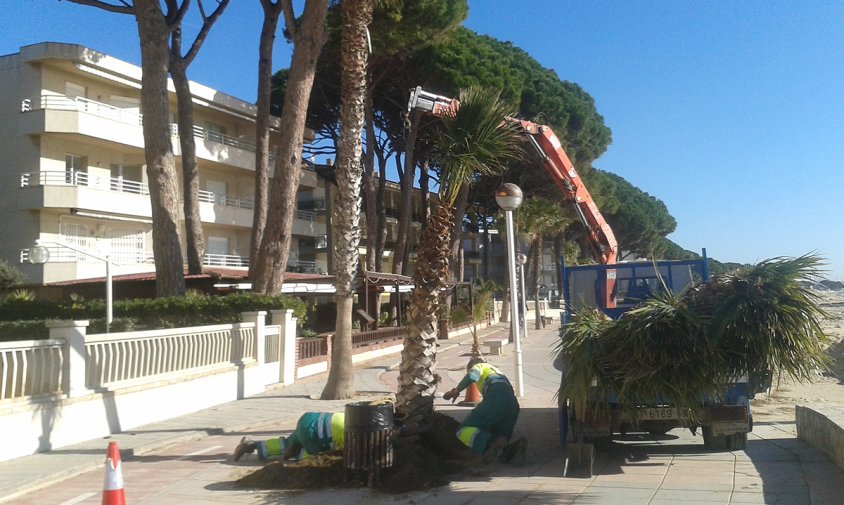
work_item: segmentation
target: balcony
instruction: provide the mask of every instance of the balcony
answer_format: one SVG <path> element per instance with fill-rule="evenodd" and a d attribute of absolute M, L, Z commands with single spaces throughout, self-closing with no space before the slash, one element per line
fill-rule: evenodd
<path fill-rule="evenodd" d="M 248 268 L 249 264 L 249 259 L 250 258 L 236 255 L 220 254 L 205 254 L 203 258 L 203 266 L 228 267 L 238 267 Z"/>
<path fill-rule="evenodd" d="M 37 135 L 45 133 L 54 133 L 77 134 L 106 140 L 138 148 L 143 148 L 142 115 L 132 110 L 128 110 L 80 97 L 70 97 L 62 95 L 42 95 L 35 101 L 26 98 L 21 104 L 21 113 L 20 130 L 21 134 Z"/>
<path fill-rule="evenodd" d="M 154 264 L 153 252 L 135 249 L 113 249 L 109 251 L 104 251 L 94 247 L 80 246 L 107 257 L 116 265 Z M 50 252 L 49 262 L 53 263 L 90 263 L 96 265 L 102 265 L 102 261 L 92 258 L 90 254 L 85 254 L 69 248 L 56 245 L 44 245 Z M 29 249 L 23 249 L 20 253 L 20 263 L 24 264 L 29 262 Z M 59 239 L 60 242 L 64 243 L 77 242 L 75 240 L 64 237 Z M 108 246 L 108 240 L 104 239 L 104 245 Z"/>
<path fill-rule="evenodd" d="M 210 130 L 194 124 L 193 131 L 197 158 L 226 164 L 249 170 L 254 170 L 256 146 L 254 142 L 238 137 L 231 136 L 214 130 Z M 181 156 L 181 146 L 178 138 L 179 132 L 177 123 L 170 123 L 170 132 L 173 139 L 172 145 L 175 155 Z M 274 159 L 271 151 L 269 159 Z"/>
<path fill-rule="evenodd" d="M 325 232 L 324 225 L 320 225 L 318 230 L 315 212 L 299 210 L 295 210 L 292 234 L 297 235 L 308 236 L 313 237 Z"/>
<path fill-rule="evenodd" d="M 135 216 L 145 219 L 151 218 L 151 210 L 148 185 L 140 182 L 106 176 L 97 176 L 82 172 L 45 171 L 20 174 L 19 182 L 20 188 L 26 188 L 26 192 L 22 195 L 21 202 L 22 208 L 37 209 L 47 208 L 66 209 L 78 209 Z"/>
<path fill-rule="evenodd" d="M 110 141 L 142 149 L 144 145 L 143 136 L 143 114 L 81 97 L 70 97 L 63 95 L 44 95 L 36 99 L 24 99 L 21 103 L 21 134 L 38 135 L 45 133 L 72 133 Z M 256 146 L 254 141 L 232 136 L 195 125 L 193 130 L 198 158 L 234 166 L 254 171 Z M 304 162 L 300 184 L 306 187 L 317 188 L 317 176 L 312 167 Z M 174 138 L 173 144 L 174 154 L 180 157 L 181 149 L 178 139 L 178 125 L 170 124 L 170 133 Z M 275 158 L 271 149 L 270 160 Z"/>

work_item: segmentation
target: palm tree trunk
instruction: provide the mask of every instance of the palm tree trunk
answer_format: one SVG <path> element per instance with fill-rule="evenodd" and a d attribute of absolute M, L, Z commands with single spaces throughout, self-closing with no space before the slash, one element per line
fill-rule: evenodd
<path fill-rule="evenodd" d="M 540 302 L 541 275 L 543 240 L 542 235 L 538 235 L 535 241 L 534 248 L 534 286 L 535 320 L 535 329 L 540 329 L 542 326 L 542 321 L 539 302 Z"/>
<path fill-rule="evenodd" d="M 422 235 L 413 278 L 414 286 L 409 299 L 407 330 L 399 373 L 399 388 L 396 399 L 399 416 L 405 419 L 419 419 L 423 427 L 433 412 L 433 404 L 437 377 L 435 373 L 437 331 L 435 327 L 440 289 L 449 277 L 449 240 L 453 223 L 453 208 L 437 205 Z"/>
<path fill-rule="evenodd" d="M 336 204 L 333 221 L 336 299 L 337 304 L 336 325 L 331 365 L 327 382 L 321 396 L 322 400 L 350 398 L 355 394 L 352 355 L 351 321 L 353 301 L 359 261 L 361 194 L 362 175 L 361 170 L 362 136 L 365 116 L 368 48 L 367 28 L 372 18 L 373 0 L 346 0 L 341 4 L 342 16 L 342 37 L 341 52 L 342 82 L 340 120 L 342 127 L 338 143 L 338 162 L 335 171 L 337 182 Z"/>

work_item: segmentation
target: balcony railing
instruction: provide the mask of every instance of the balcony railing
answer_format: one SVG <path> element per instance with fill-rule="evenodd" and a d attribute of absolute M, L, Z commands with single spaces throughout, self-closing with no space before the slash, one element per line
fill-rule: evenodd
<path fill-rule="evenodd" d="M 129 110 L 80 97 L 70 97 L 62 95 L 41 95 L 38 108 L 48 110 L 56 110 L 84 112 L 130 125 L 141 126 L 143 121 L 142 114 Z M 28 112 L 33 110 L 31 99 L 24 99 L 21 104 L 21 112 Z"/>
<path fill-rule="evenodd" d="M 93 176 L 85 172 L 46 171 L 42 172 L 25 173 L 20 175 L 20 187 L 41 186 L 75 186 L 140 195 L 144 196 L 149 195 L 149 188 L 147 184 L 118 177 Z M 221 195 L 208 191 L 200 190 L 198 200 L 202 202 L 231 207 L 247 209 L 254 209 L 254 200 L 250 198 L 230 195 Z M 302 216 L 296 215 L 301 219 L 313 220 L 316 214 L 300 211 L 296 212 L 302 212 Z"/>
<path fill-rule="evenodd" d="M 203 265 L 207 266 L 230 267 L 249 267 L 249 258 L 235 255 L 219 254 L 205 254 L 203 260 Z"/>
<path fill-rule="evenodd" d="M 294 213 L 294 218 L 309 221 L 315 221 L 317 213 L 311 211 L 297 210 L 296 209 Z"/>
<path fill-rule="evenodd" d="M 154 262 L 154 257 L 152 251 L 136 250 L 116 250 L 108 251 L 108 247 L 99 248 L 95 246 L 80 245 L 81 248 L 87 249 L 109 259 L 113 263 L 118 265 L 141 264 L 149 264 Z M 55 245 L 43 245 L 50 251 L 49 262 L 64 263 L 95 263 L 102 264 L 101 260 L 92 258 L 90 254 L 85 254 L 66 247 Z M 22 249 L 20 252 L 20 263 L 29 263 L 30 249 Z M 61 243 L 72 244 L 78 244 L 78 241 L 65 238 L 58 238 Z M 108 245 L 109 239 L 101 239 L 104 245 Z"/>
<path fill-rule="evenodd" d="M 256 150 L 256 144 L 252 142 L 236 137 L 231 136 L 218 131 L 210 130 L 198 125 L 193 125 L 193 131 L 194 137 L 210 142 L 232 147 L 254 153 Z M 170 123 L 170 134 L 178 136 L 179 132 L 177 123 Z M 273 155 L 271 150 L 270 156 L 272 159 Z"/>
<path fill-rule="evenodd" d="M 20 175 L 20 187 L 41 186 L 79 186 L 102 190 L 144 195 L 149 195 L 149 187 L 144 183 L 130 180 L 120 177 L 94 176 L 86 172 L 46 171 L 26 173 Z"/>
<path fill-rule="evenodd" d="M 250 198 L 228 195 L 223 195 L 204 190 L 200 190 L 198 200 L 202 202 L 231 207 L 247 209 L 254 209 L 254 200 Z"/>

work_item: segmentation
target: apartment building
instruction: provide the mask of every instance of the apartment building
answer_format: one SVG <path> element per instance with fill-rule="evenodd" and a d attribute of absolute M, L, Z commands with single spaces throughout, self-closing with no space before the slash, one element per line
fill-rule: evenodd
<path fill-rule="evenodd" d="M 141 68 L 77 44 L 41 43 L 21 48 L 19 53 L 0 56 L 0 207 L 1 258 L 14 263 L 25 259 L 29 249 L 38 239 L 50 249 L 50 260 L 43 265 L 20 264 L 30 281 L 37 284 L 104 276 L 104 256 L 117 265 L 115 275 L 155 271 L 152 259 L 151 214 L 143 149 L 143 111 L 140 104 Z M 192 81 L 196 146 L 201 187 L 200 212 L 207 245 L 204 263 L 209 266 L 247 268 L 254 190 L 255 142 L 255 106 Z M 293 231 L 294 239 L 289 262 L 291 271 L 324 272 L 328 269 L 324 182 L 310 166 L 303 170 Z M 176 100 L 174 91 L 170 96 L 172 146 L 180 168 L 180 148 L 175 120 Z"/>

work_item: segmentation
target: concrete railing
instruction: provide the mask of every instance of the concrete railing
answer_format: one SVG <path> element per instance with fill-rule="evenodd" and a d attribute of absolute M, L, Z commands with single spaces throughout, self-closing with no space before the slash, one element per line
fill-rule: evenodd
<path fill-rule="evenodd" d="M 828 405 L 818 406 L 814 405 L 810 406 L 797 405 L 795 414 L 798 438 L 823 452 L 836 464 L 844 470 L 844 406 Z"/>
<path fill-rule="evenodd" d="M 64 340 L 36 340 L 34 341 L 17 341 L 0 343 L 0 403 L 4 400 L 20 399 L 58 394 L 63 391 L 62 374 L 66 354 Z"/>
<path fill-rule="evenodd" d="M 228 366 L 248 358 L 255 359 L 255 344 L 254 323 L 210 326 L 184 329 L 174 334 L 172 330 L 159 330 L 134 332 L 124 337 L 115 338 L 113 334 L 87 335 L 85 339 L 85 349 L 88 356 L 86 386 L 93 389 L 112 386 L 120 382 L 141 380 L 164 374 L 170 374 L 217 366 Z"/>
<path fill-rule="evenodd" d="M 293 310 L 272 310 L 267 324 L 267 311 L 243 312 L 240 323 L 163 330 L 87 335 L 88 321 L 59 321 L 49 323 L 50 340 L 0 343 L 0 448 L 0 461 L 58 448 L 186 414 L 263 392 L 269 384 L 292 384 L 294 380 L 329 371 L 331 356 L 331 335 L 297 339 Z M 402 326 L 357 334 L 352 360 L 356 363 L 399 353 L 402 349 L 405 330 Z"/>
<path fill-rule="evenodd" d="M 136 332 L 87 335 L 88 321 L 57 321 L 49 323 L 50 340 L 0 343 L 0 433 L 1 461 L 109 435 L 141 425 L 174 417 L 263 392 L 268 384 L 291 384 L 296 378 L 296 321 L 291 310 L 269 310 L 273 324 L 266 324 L 267 311 L 244 312 L 240 323 Z"/>

